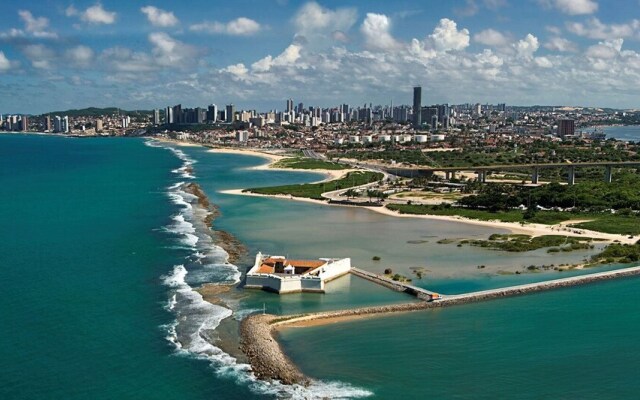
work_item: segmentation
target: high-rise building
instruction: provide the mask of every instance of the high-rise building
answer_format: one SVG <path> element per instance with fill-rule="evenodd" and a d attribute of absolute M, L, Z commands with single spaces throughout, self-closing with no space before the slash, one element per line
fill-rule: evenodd
<path fill-rule="evenodd" d="M 66 116 L 62 119 L 63 127 L 62 132 L 66 133 L 70 132 L 69 119 L 69 118 L 70 117 Z"/>
<path fill-rule="evenodd" d="M 20 130 L 23 131 L 27 131 L 29 128 L 29 124 L 28 117 L 25 115 L 24 114 L 21 118 Z"/>
<path fill-rule="evenodd" d="M 570 136 L 575 134 L 575 121 L 571 119 L 562 119 L 558 121 L 558 133 L 557 131 L 558 136 L 564 138 L 564 137 L 569 135 Z"/>
<path fill-rule="evenodd" d="M 47 115 L 45 118 L 44 123 L 44 127 L 46 132 L 51 132 L 52 130 L 52 124 L 50 115 Z"/>
<path fill-rule="evenodd" d="M 97 133 L 99 133 L 103 131 L 103 120 L 101 119 L 97 119 L 96 122 L 96 127 L 95 129 Z"/>
<path fill-rule="evenodd" d="M 420 86 L 416 86 L 418 87 L 414 87 L 413 96 L 413 124 L 414 128 L 419 128 L 421 125 L 421 97 L 422 91 Z"/>
<path fill-rule="evenodd" d="M 159 109 L 155 109 L 153 115 L 153 124 L 155 125 L 159 125 L 160 123 L 160 111 Z"/>
<path fill-rule="evenodd" d="M 60 116 L 55 116 L 54 121 L 54 127 L 53 131 L 56 132 L 62 132 L 62 120 Z"/>
<path fill-rule="evenodd" d="M 234 122 L 235 110 L 235 106 L 232 104 L 230 104 L 226 106 L 226 122 L 230 123 L 233 122 Z"/>
<path fill-rule="evenodd" d="M 182 110 L 181 104 L 180 104 L 173 106 L 173 118 L 172 123 L 175 124 L 181 124 L 185 122 L 185 119 Z"/>
<path fill-rule="evenodd" d="M 294 111 L 293 106 L 293 101 L 291 98 L 287 100 L 286 107 L 286 112 L 290 113 L 290 112 Z"/>
<path fill-rule="evenodd" d="M 173 124 L 173 111 L 172 107 L 167 107 L 165 111 L 165 123 L 166 125 Z"/>
<path fill-rule="evenodd" d="M 208 105 L 207 120 L 211 122 L 215 122 L 217 121 L 218 113 L 218 109 L 216 105 L 214 104 Z"/>

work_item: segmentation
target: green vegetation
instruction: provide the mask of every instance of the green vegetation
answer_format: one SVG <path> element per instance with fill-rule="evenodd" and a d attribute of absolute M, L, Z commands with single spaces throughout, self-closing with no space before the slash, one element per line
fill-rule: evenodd
<path fill-rule="evenodd" d="M 303 169 L 314 169 L 337 170 L 343 170 L 348 168 L 345 165 L 337 163 L 313 159 L 295 157 L 297 158 L 286 158 L 279 161 L 274 164 L 273 163 L 273 167 L 280 168 Z"/>
<path fill-rule="evenodd" d="M 295 197 L 299 197 L 323 200 L 322 193 L 330 191 L 348 188 L 378 181 L 384 177 L 382 173 L 363 171 L 355 171 L 347 174 L 340 179 L 327 182 L 311 184 L 301 184 L 277 186 L 273 187 L 255 188 L 246 189 L 245 191 L 259 194 L 272 195 L 290 195 Z"/>
<path fill-rule="evenodd" d="M 620 173 L 613 183 L 607 184 L 601 180 L 580 182 L 575 185 L 562 185 L 558 183 L 553 183 L 532 188 L 516 186 L 507 184 L 489 184 L 478 187 L 477 193 L 460 199 L 459 204 L 466 207 L 476 209 L 488 209 L 494 211 L 505 210 L 524 205 L 534 208 L 539 205 L 544 208 L 573 208 L 583 211 L 597 211 L 627 209 L 640 210 L 640 193 L 637 189 L 640 185 L 640 175 L 636 173 Z"/>
<path fill-rule="evenodd" d="M 640 234 L 640 216 L 636 215 L 626 215 L 618 213 L 617 214 L 603 215 L 598 216 L 597 219 L 572 225 L 572 227 L 616 234 L 631 235 L 636 235 Z"/>
<path fill-rule="evenodd" d="M 640 235 L 640 216 L 636 214 L 585 213 L 575 212 L 547 211 L 538 211 L 527 218 L 527 212 L 516 210 L 499 211 L 477 210 L 446 205 L 418 205 L 390 204 L 385 207 L 403 214 L 460 216 L 467 218 L 488 221 L 495 220 L 503 222 L 532 223 L 551 225 L 574 219 L 583 219 L 591 221 L 574 224 L 568 226 L 582 229 L 586 229 L 606 233 L 632 235 Z"/>
<path fill-rule="evenodd" d="M 132 117 L 142 115 L 149 116 L 154 113 L 148 110 L 144 110 L 130 111 L 124 110 L 114 107 L 103 108 L 89 107 L 90 108 L 78 109 L 72 109 L 64 111 L 56 111 L 43 114 L 44 115 L 59 116 L 80 117 L 97 117 L 107 115 L 114 115 L 119 113 L 122 117 L 128 115 Z"/>
<path fill-rule="evenodd" d="M 385 274 L 385 275 L 388 279 L 392 279 L 393 281 L 402 282 L 410 282 L 413 280 L 412 279 L 400 274 L 396 274 L 398 273 L 392 275 L 390 274 Z"/>
<path fill-rule="evenodd" d="M 460 216 L 468 218 L 487 221 L 496 220 L 503 222 L 516 222 L 523 223 L 528 222 L 546 224 L 554 224 L 571 219 L 576 218 L 576 215 L 566 212 L 541 211 L 537 212 L 533 218 L 525 220 L 523 211 L 518 210 L 498 211 L 478 210 L 456 207 L 448 205 L 442 206 L 438 205 L 390 204 L 385 207 L 403 214 L 432 215 L 453 216 Z"/>
<path fill-rule="evenodd" d="M 640 240 L 634 244 L 624 244 L 614 243 L 608 246 L 600 253 L 592 257 L 592 262 L 609 263 L 619 262 L 622 263 L 632 263 L 640 260 Z"/>
<path fill-rule="evenodd" d="M 569 251 L 589 249 L 593 247 L 590 243 L 593 240 L 589 238 L 580 238 L 555 235 L 547 235 L 532 237 L 528 235 L 496 234 L 490 236 L 488 240 L 472 240 L 461 242 L 461 243 L 479 247 L 512 252 L 526 252 L 554 246 L 554 250 L 566 252 Z"/>
<path fill-rule="evenodd" d="M 501 144 L 494 148 L 482 146 L 472 147 L 450 151 L 429 152 L 425 154 L 418 150 L 388 145 L 384 145 L 357 150 L 348 150 L 333 156 L 367 160 L 378 159 L 388 161 L 393 160 L 404 163 L 445 167 L 462 167 L 496 165 L 504 165 L 566 162 L 623 161 L 640 160 L 640 146 L 632 145 L 625 151 L 621 151 L 613 141 L 607 141 L 588 143 L 581 141 L 557 143 L 546 140 L 537 140 L 524 147 L 518 148 L 509 143 Z M 455 147 L 461 145 L 456 137 L 449 137 L 449 145 Z"/>

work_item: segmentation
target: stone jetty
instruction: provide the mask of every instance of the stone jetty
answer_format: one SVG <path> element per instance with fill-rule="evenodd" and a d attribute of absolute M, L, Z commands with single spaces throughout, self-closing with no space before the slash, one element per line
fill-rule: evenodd
<path fill-rule="evenodd" d="M 522 295 L 555 289 L 599 282 L 613 279 L 640 275 L 640 266 L 547 281 L 489 290 L 464 294 L 444 296 L 441 300 L 433 301 L 428 301 L 323 312 L 289 316 L 261 315 L 252 315 L 243 320 L 241 324 L 241 349 L 247 356 L 256 376 L 261 379 L 278 380 L 286 384 L 307 384 L 310 380 L 286 357 L 274 336 L 274 331 L 278 328 L 297 323 L 320 320 L 347 320 L 351 318 L 421 310 L 444 307 L 513 296 Z"/>

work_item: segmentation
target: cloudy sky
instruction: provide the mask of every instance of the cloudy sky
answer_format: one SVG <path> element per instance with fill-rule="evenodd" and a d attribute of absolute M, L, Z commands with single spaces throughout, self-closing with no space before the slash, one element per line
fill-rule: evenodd
<path fill-rule="evenodd" d="M 341 103 L 410 104 L 412 85 L 423 85 L 423 103 L 504 102 L 515 105 L 571 105 L 640 108 L 640 0 L 465 0 L 435 1 L 413 0 L 324 1 L 266 0 L 196 0 L 184 1 L 90 0 L 3 0 L 0 15 L 0 113 L 35 113 L 90 106 L 117 106 L 128 109 L 157 108 L 179 103 L 188 106 L 235 103 L 238 108 L 282 109 L 288 96 L 309 105 L 329 106 Z"/>

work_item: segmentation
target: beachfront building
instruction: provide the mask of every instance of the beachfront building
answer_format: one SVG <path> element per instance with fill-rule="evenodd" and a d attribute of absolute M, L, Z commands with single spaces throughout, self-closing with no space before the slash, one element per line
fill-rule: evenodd
<path fill-rule="evenodd" d="M 279 294 L 305 292 L 324 293 L 326 283 L 348 273 L 351 269 L 351 262 L 350 258 L 339 259 L 323 258 L 316 260 L 295 260 L 280 256 L 269 256 L 258 252 L 254 265 L 247 274 L 245 288 L 261 289 L 275 292 Z"/>

